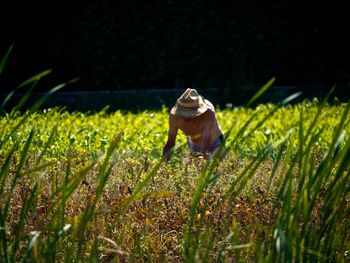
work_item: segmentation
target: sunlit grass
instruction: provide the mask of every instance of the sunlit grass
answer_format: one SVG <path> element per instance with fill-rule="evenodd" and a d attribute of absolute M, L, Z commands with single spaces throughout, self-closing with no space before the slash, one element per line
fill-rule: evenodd
<path fill-rule="evenodd" d="M 233 127 L 225 145 L 230 150 L 222 162 L 208 162 L 191 154 L 184 143 L 183 134 L 178 140 L 179 147 L 169 163 L 159 163 L 162 146 L 166 142 L 167 126 L 167 110 L 141 112 L 137 114 L 119 112 L 73 113 L 58 109 L 39 111 L 29 115 L 10 113 L 1 117 L 1 203 L 2 243 L 1 254 L 12 262 L 24 256 L 40 261 L 48 257 L 52 259 L 85 260 L 89 257 L 168 260 L 228 260 L 233 257 L 254 261 L 258 258 L 270 261 L 279 258 L 286 260 L 300 259 L 344 259 L 348 248 L 349 188 L 349 127 L 348 104 L 324 105 L 319 113 L 320 103 L 306 101 L 300 104 L 284 106 L 276 109 L 276 105 L 260 105 L 253 109 L 244 107 L 218 110 L 217 115 L 224 132 Z M 123 132 L 120 142 L 114 147 L 115 134 Z M 327 242 L 329 234 L 333 243 Z"/>
<path fill-rule="evenodd" d="M 28 87 L 28 91 L 13 110 L 6 112 L 5 107 L 12 95 L 7 97 L 1 108 L 0 131 L 0 262 L 32 261 L 37 262 L 96 262 L 130 261 L 185 262 L 344 262 L 349 259 L 350 239 L 350 142 L 349 138 L 350 124 L 349 103 L 328 104 L 327 100 L 304 101 L 298 104 L 287 104 L 292 97 L 279 104 L 261 104 L 255 107 L 237 107 L 218 110 L 217 116 L 226 138 L 225 147 L 209 161 L 191 154 L 185 143 L 185 136 L 180 134 L 174 154 L 168 164 L 161 160 L 161 151 L 167 136 L 168 109 L 135 113 L 103 110 L 94 113 L 68 112 L 61 108 L 40 110 L 46 97 L 67 84 L 59 85 L 46 94 L 27 111 L 22 109 L 38 80 L 47 73 L 46 71 L 26 81 L 19 88 Z M 251 99 L 251 104 L 273 83 L 274 78 Z M 2 61 L 0 71 L 5 67 Z"/>

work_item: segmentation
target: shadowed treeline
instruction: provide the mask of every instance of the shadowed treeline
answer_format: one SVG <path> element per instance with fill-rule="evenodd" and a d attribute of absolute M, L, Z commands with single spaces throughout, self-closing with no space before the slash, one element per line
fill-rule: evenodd
<path fill-rule="evenodd" d="M 164 106 L 170 109 L 174 104 L 179 96 L 183 93 L 183 89 L 150 89 L 148 90 L 128 90 L 106 91 L 87 91 L 65 92 L 59 92 L 48 98 L 42 108 L 64 107 L 70 111 L 97 111 L 108 108 L 108 111 L 125 110 L 136 112 L 147 110 L 160 110 Z M 257 89 L 253 87 L 245 87 L 245 93 L 240 93 L 226 88 L 222 89 L 215 88 L 209 89 L 198 89 L 202 96 L 210 100 L 217 108 L 229 108 L 246 104 L 252 94 Z M 278 103 L 288 96 L 299 91 L 299 87 L 293 86 L 276 86 L 270 88 L 269 95 L 262 96 L 259 100 L 259 103 Z M 313 86 L 304 91 L 296 102 L 300 102 L 305 99 L 312 100 L 319 100 L 313 98 L 321 98 L 326 95 L 327 87 L 321 86 Z M 15 93 L 12 98 L 8 103 L 6 109 L 9 111 L 20 101 L 24 94 L 19 93 Z M 26 104 L 24 108 L 28 108 L 38 99 L 43 95 L 39 93 L 32 96 Z M 339 97 L 335 96 L 329 103 L 345 102 L 345 97 Z M 0 95 L 0 101 L 4 100 L 7 95 Z"/>
<path fill-rule="evenodd" d="M 135 1 L 118 2 L 109 0 L 108 1 L 74 1 L 56 6 L 44 1 L 33 3 L 21 3 L 14 1 L 8 4 L 8 10 L 3 10 L 3 37 L 0 46 L 2 55 L 11 44 L 15 43 L 13 54 L 2 80 L 3 89 L 10 90 L 20 81 L 45 69 L 52 68 L 52 74 L 44 82 L 43 88 L 78 76 L 81 80 L 68 88 L 72 90 L 89 90 L 152 89 L 184 88 L 190 84 L 204 89 L 226 87 L 240 91 L 249 85 L 258 86 L 273 76 L 277 77 L 277 85 L 301 85 L 306 88 L 310 85 L 325 85 L 329 87 L 337 83 L 339 89 L 345 93 L 349 83 L 348 46 L 347 34 L 349 30 L 345 22 L 345 7 L 335 2 L 331 5 L 318 3 L 300 5 L 292 1 L 229 1 L 219 4 L 207 0 L 203 1 L 195 0 L 183 4 L 173 0 L 148 2 L 141 4 Z"/>

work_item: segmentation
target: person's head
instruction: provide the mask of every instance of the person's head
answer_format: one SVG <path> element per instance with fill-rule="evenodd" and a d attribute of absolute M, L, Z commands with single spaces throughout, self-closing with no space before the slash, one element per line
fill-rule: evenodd
<path fill-rule="evenodd" d="M 171 110 L 171 114 L 184 118 L 193 118 L 198 116 L 202 114 L 208 109 L 207 105 L 204 101 L 203 97 L 199 95 L 197 91 L 194 89 L 188 88 L 177 100 L 175 105 Z"/>

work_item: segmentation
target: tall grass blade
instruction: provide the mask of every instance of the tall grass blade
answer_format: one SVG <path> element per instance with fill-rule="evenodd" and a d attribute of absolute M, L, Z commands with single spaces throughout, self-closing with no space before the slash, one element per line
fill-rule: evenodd
<path fill-rule="evenodd" d="M 14 243 L 12 247 L 10 262 L 16 262 L 16 256 L 21 238 L 20 234 L 21 234 L 25 225 L 25 220 L 28 214 L 30 207 L 36 206 L 35 205 L 34 198 L 37 196 L 40 189 L 40 185 L 37 183 L 34 187 L 29 197 L 27 196 L 26 196 L 22 206 L 19 221 L 15 230 L 14 237 L 15 235 Z"/>
<path fill-rule="evenodd" d="M 61 89 L 67 85 L 67 83 L 63 83 L 56 86 L 49 91 L 45 93 L 42 97 L 39 98 L 29 110 L 29 111 L 31 114 L 38 110 L 41 106 L 45 103 L 49 96 Z"/>
<path fill-rule="evenodd" d="M 274 160 L 273 168 L 272 168 L 268 181 L 268 185 L 267 192 L 268 194 L 272 186 L 272 181 L 276 174 L 278 168 L 282 161 L 282 157 L 286 150 L 288 141 L 290 137 L 293 133 L 293 129 L 292 129 L 288 131 L 285 137 L 282 142 L 278 145 L 279 144 L 274 145 L 274 148 L 278 148 L 279 147 L 278 153 L 275 162 Z M 287 159 L 288 161 L 288 158 Z"/>
<path fill-rule="evenodd" d="M 301 95 L 302 95 L 302 92 L 298 92 L 296 93 L 295 93 L 289 96 L 285 99 L 283 100 L 281 104 L 284 105 L 286 105 L 292 101 L 297 98 Z"/>
<path fill-rule="evenodd" d="M 46 70 L 34 76 L 23 82 L 15 89 L 8 94 L 2 103 L 0 107 L 0 111 L 3 112 L 5 109 L 5 107 L 9 101 L 16 91 L 29 84 L 32 84 L 28 91 L 22 96 L 20 100 L 16 105 L 14 111 L 16 111 L 20 109 L 25 103 L 28 100 L 32 93 L 33 88 L 35 87 L 41 78 L 47 75 L 52 71 L 50 70 Z"/>
<path fill-rule="evenodd" d="M 11 149 L 8 152 L 6 156 L 0 170 L 0 196 L 4 195 L 3 194 L 3 190 L 5 186 L 6 181 L 9 175 L 10 171 L 9 171 L 12 159 L 15 152 L 18 147 L 18 145 L 16 142 Z"/>
<path fill-rule="evenodd" d="M 12 50 L 14 46 L 14 44 L 12 44 L 2 59 L 0 63 L 0 77 L 4 69 L 5 65 Z"/>
<path fill-rule="evenodd" d="M 34 129 L 32 129 L 29 134 L 21 152 L 19 163 L 16 169 L 14 176 L 12 180 L 7 198 L 4 209 L 3 215 L 6 219 L 8 211 L 10 205 L 10 201 L 12 192 L 16 185 L 18 179 L 20 178 L 22 169 L 25 163 L 32 141 L 34 133 Z"/>
<path fill-rule="evenodd" d="M 260 88 L 256 94 L 248 101 L 247 105 L 248 107 L 250 106 L 259 98 L 270 88 L 275 81 L 277 79 L 274 77 L 272 77 L 264 86 Z"/>
<path fill-rule="evenodd" d="M 4 213 L 4 211 L 6 203 L 4 205 L 0 203 L 0 255 L 2 255 L 4 262 L 9 262 L 8 249 L 8 240 L 6 230 L 6 221 L 7 219 Z M 3 163 L 0 170 L 0 195 L 2 198 L 3 194 L 3 192 L 8 176 L 9 178 L 10 171 L 10 167 L 13 156 L 18 146 L 16 143 L 12 147 L 7 154 Z"/>
<path fill-rule="evenodd" d="M 110 163 L 111 157 L 117 146 L 116 142 L 111 142 L 106 155 L 104 161 L 100 167 L 98 174 L 99 181 L 93 201 L 88 203 L 87 207 L 83 215 L 77 232 L 78 236 L 77 252 L 76 257 L 76 261 L 80 261 L 82 257 L 83 246 L 87 246 L 84 239 L 84 232 L 88 224 L 91 220 L 94 215 L 95 210 L 104 188 L 106 184 L 112 169 L 114 165 L 114 162 Z"/>
<path fill-rule="evenodd" d="M 185 246 L 185 255 L 186 261 L 193 262 L 195 253 L 196 252 L 191 240 L 192 233 L 192 229 L 194 225 L 197 207 L 204 191 L 208 185 L 210 176 L 215 169 L 220 163 L 217 158 L 213 158 L 214 161 L 207 163 L 202 170 L 201 174 L 195 189 L 190 207 L 189 220 L 187 231 L 184 238 Z M 253 115 L 247 120 L 226 149 L 226 153 L 232 148 L 236 146 L 239 142 L 243 142 L 247 138 L 248 138 L 272 116 L 283 105 L 277 105 L 260 121 L 243 137 L 245 131 L 253 120 L 257 115 L 257 112 Z M 259 154 L 255 161 L 259 160 L 258 164 L 255 166 L 253 171 L 243 180 L 239 186 L 238 190 L 240 191 L 245 185 L 250 177 L 253 176 L 256 170 L 267 155 L 268 151 L 266 149 L 264 150 L 263 159 Z M 273 79 L 257 93 L 256 99 L 262 95 L 274 81 Z M 297 96 L 289 99 L 291 100 L 297 97 Z M 251 100 L 251 104 L 252 102 L 255 100 Z M 244 174 L 243 176 L 239 178 L 243 178 Z"/>
<path fill-rule="evenodd" d="M 32 130 L 29 135 L 22 150 L 20 157 L 20 160 L 12 180 L 9 191 L 7 194 L 7 198 L 5 199 L 5 203 L 3 207 L 1 207 L 0 214 L 0 240 L 2 244 L 2 247 L 4 255 L 5 262 L 9 262 L 8 247 L 8 243 L 6 233 L 6 222 L 10 205 L 11 197 L 12 192 L 20 175 L 22 169 L 33 137 L 34 131 Z M 3 187 L 9 175 L 8 164 L 9 166 L 10 160 L 14 152 L 10 151 L 5 162 L 5 166 L 2 166 L 1 171 L 1 185 L 1 191 L 3 191 Z"/>
<path fill-rule="evenodd" d="M 34 82 L 38 82 L 39 80 L 52 72 L 52 70 L 50 69 L 43 71 L 42 72 L 37 74 L 32 77 L 31 77 L 20 84 L 18 85 L 17 89 L 18 89 L 29 84 Z"/>
<path fill-rule="evenodd" d="M 59 125 L 55 125 L 52 130 L 48 139 L 48 140 L 44 146 L 44 147 L 41 153 L 37 159 L 35 163 L 37 165 L 38 165 L 45 154 L 46 154 L 47 150 L 51 145 L 55 139 L 57 135 L 57 126 Z"/>
<path fill-rule="evenodd" d="M 57 91 L 61 89 L 67 85 L 67 83 L 63 83 L 63 84 L 58 85 L 46 93 L 39 99 L 35 102 L 35 103 L 26 113 L 23 117 L 21 117 L 17 124 L 13 127 L 11 131 L 4 136 L 5 137 L 0 140 L 0 149 L 3 147 L 15 132 L 17 132 L 20 127 L 26 122 L 26 120 L 44 104 L 48 97 Z"/>
<path fill-rule="evenodd" d="M 159 169 L 164 160 L 160 160 L 151 170 L 145 177 L 142 181 L 137 184 L 137 185 L 130 196 L 126 199 L 117 213 L 114 220 L 112 225 L 114 225 L 119 222 L 120 218 L 131 204 L 137 197 L 140 193 L 155 175 Z"/>
<path fill-rule="evenodd" d="M 91 170 L 95 165 L 95 163 L 92 163 L 83 168 L 76 173 L 75 173 L 71 176 L 70 176 L 68 180 L 64 180 L 63 184 L 55 191 L 52 194 L 49 198 L 48 201 L 51 205 L 46 213 L 51 214 L 52 210 L 56 208 L 59 203 L 64 199 L 68 200 L 80 184 L 81 182 Z M 54 228 L 54 225 L 55 227 L 57 221 L 56 221 L 59 216 L 60 210 L 58 209 L 54 212 L 52 217 L 49 222 L 48 227 L 49 229 Z"/>
<path fill-rule="evenodd" d="M 303 107 L 301 106 L 299 110 L 299 146 L 299 155 L 298 166 L 299 172 L 298 176 L 301 177 L 302 172 L 303 168 L 303 148 L 304 144 L 303 127 L 304 118 L 303 115 Z"/>
<path fill-rule="evenodd" d="M 12 110 L 12 114 L 13 114 L 21 110 L 21 109 L 32 95 L 32 92 L 35 86 L 37 85 L 38 81 L 34 81 L 32 85 L 21 98 L 19 101 Z M 2 110 L 4 108 L 6 104 L 3 104 L 2 106 Z"/>
<path fill-rule="evenodd" d="M 334 92 L 335 86 L 333 86 L 330 91 L 323 100 L 321 104 L 318 108 L 317 112 L 313 120 L 310 124 L 308 129 L 307 130 L 306 135 L 311 135 L 313 130 L 316 126 L 317 121 L 321 115 L 322 112 L 326 105 L 331 94 Z"/>
<path fill-rule="evenodd" d="M 28 245 L 26 249 L 26 254 L 24 258 L 26 261 L 33 262 L 40 262 L 40 260 L 38 254 L 38 239 L 40 235 L 40 232 L 38 231 L 33 231 L 31 234 L 32 236 Z"/>

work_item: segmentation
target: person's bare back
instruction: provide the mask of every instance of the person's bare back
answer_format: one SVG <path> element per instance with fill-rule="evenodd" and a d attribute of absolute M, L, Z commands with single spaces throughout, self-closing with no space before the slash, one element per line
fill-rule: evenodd
<path fill-rule="evenodd" d="M 182 96 L 178 99 L 169 116 L 169 126 L 168 139 L 163 149 L 163 156 L 168 155 L 170 150 L 174 147 L 178 130 L 182 130 L 187 137 L 189 146 L 193 151 L 202 153 L 205 156 L 211 153 L 221 144 L 223 139 L 221 130 L 216 117 L 214 106 L 208 101 L 199 96 L 196 90 L 192 89 L 187 89 Z M 192 107 L 185 107 L 189 105 Z"/>

